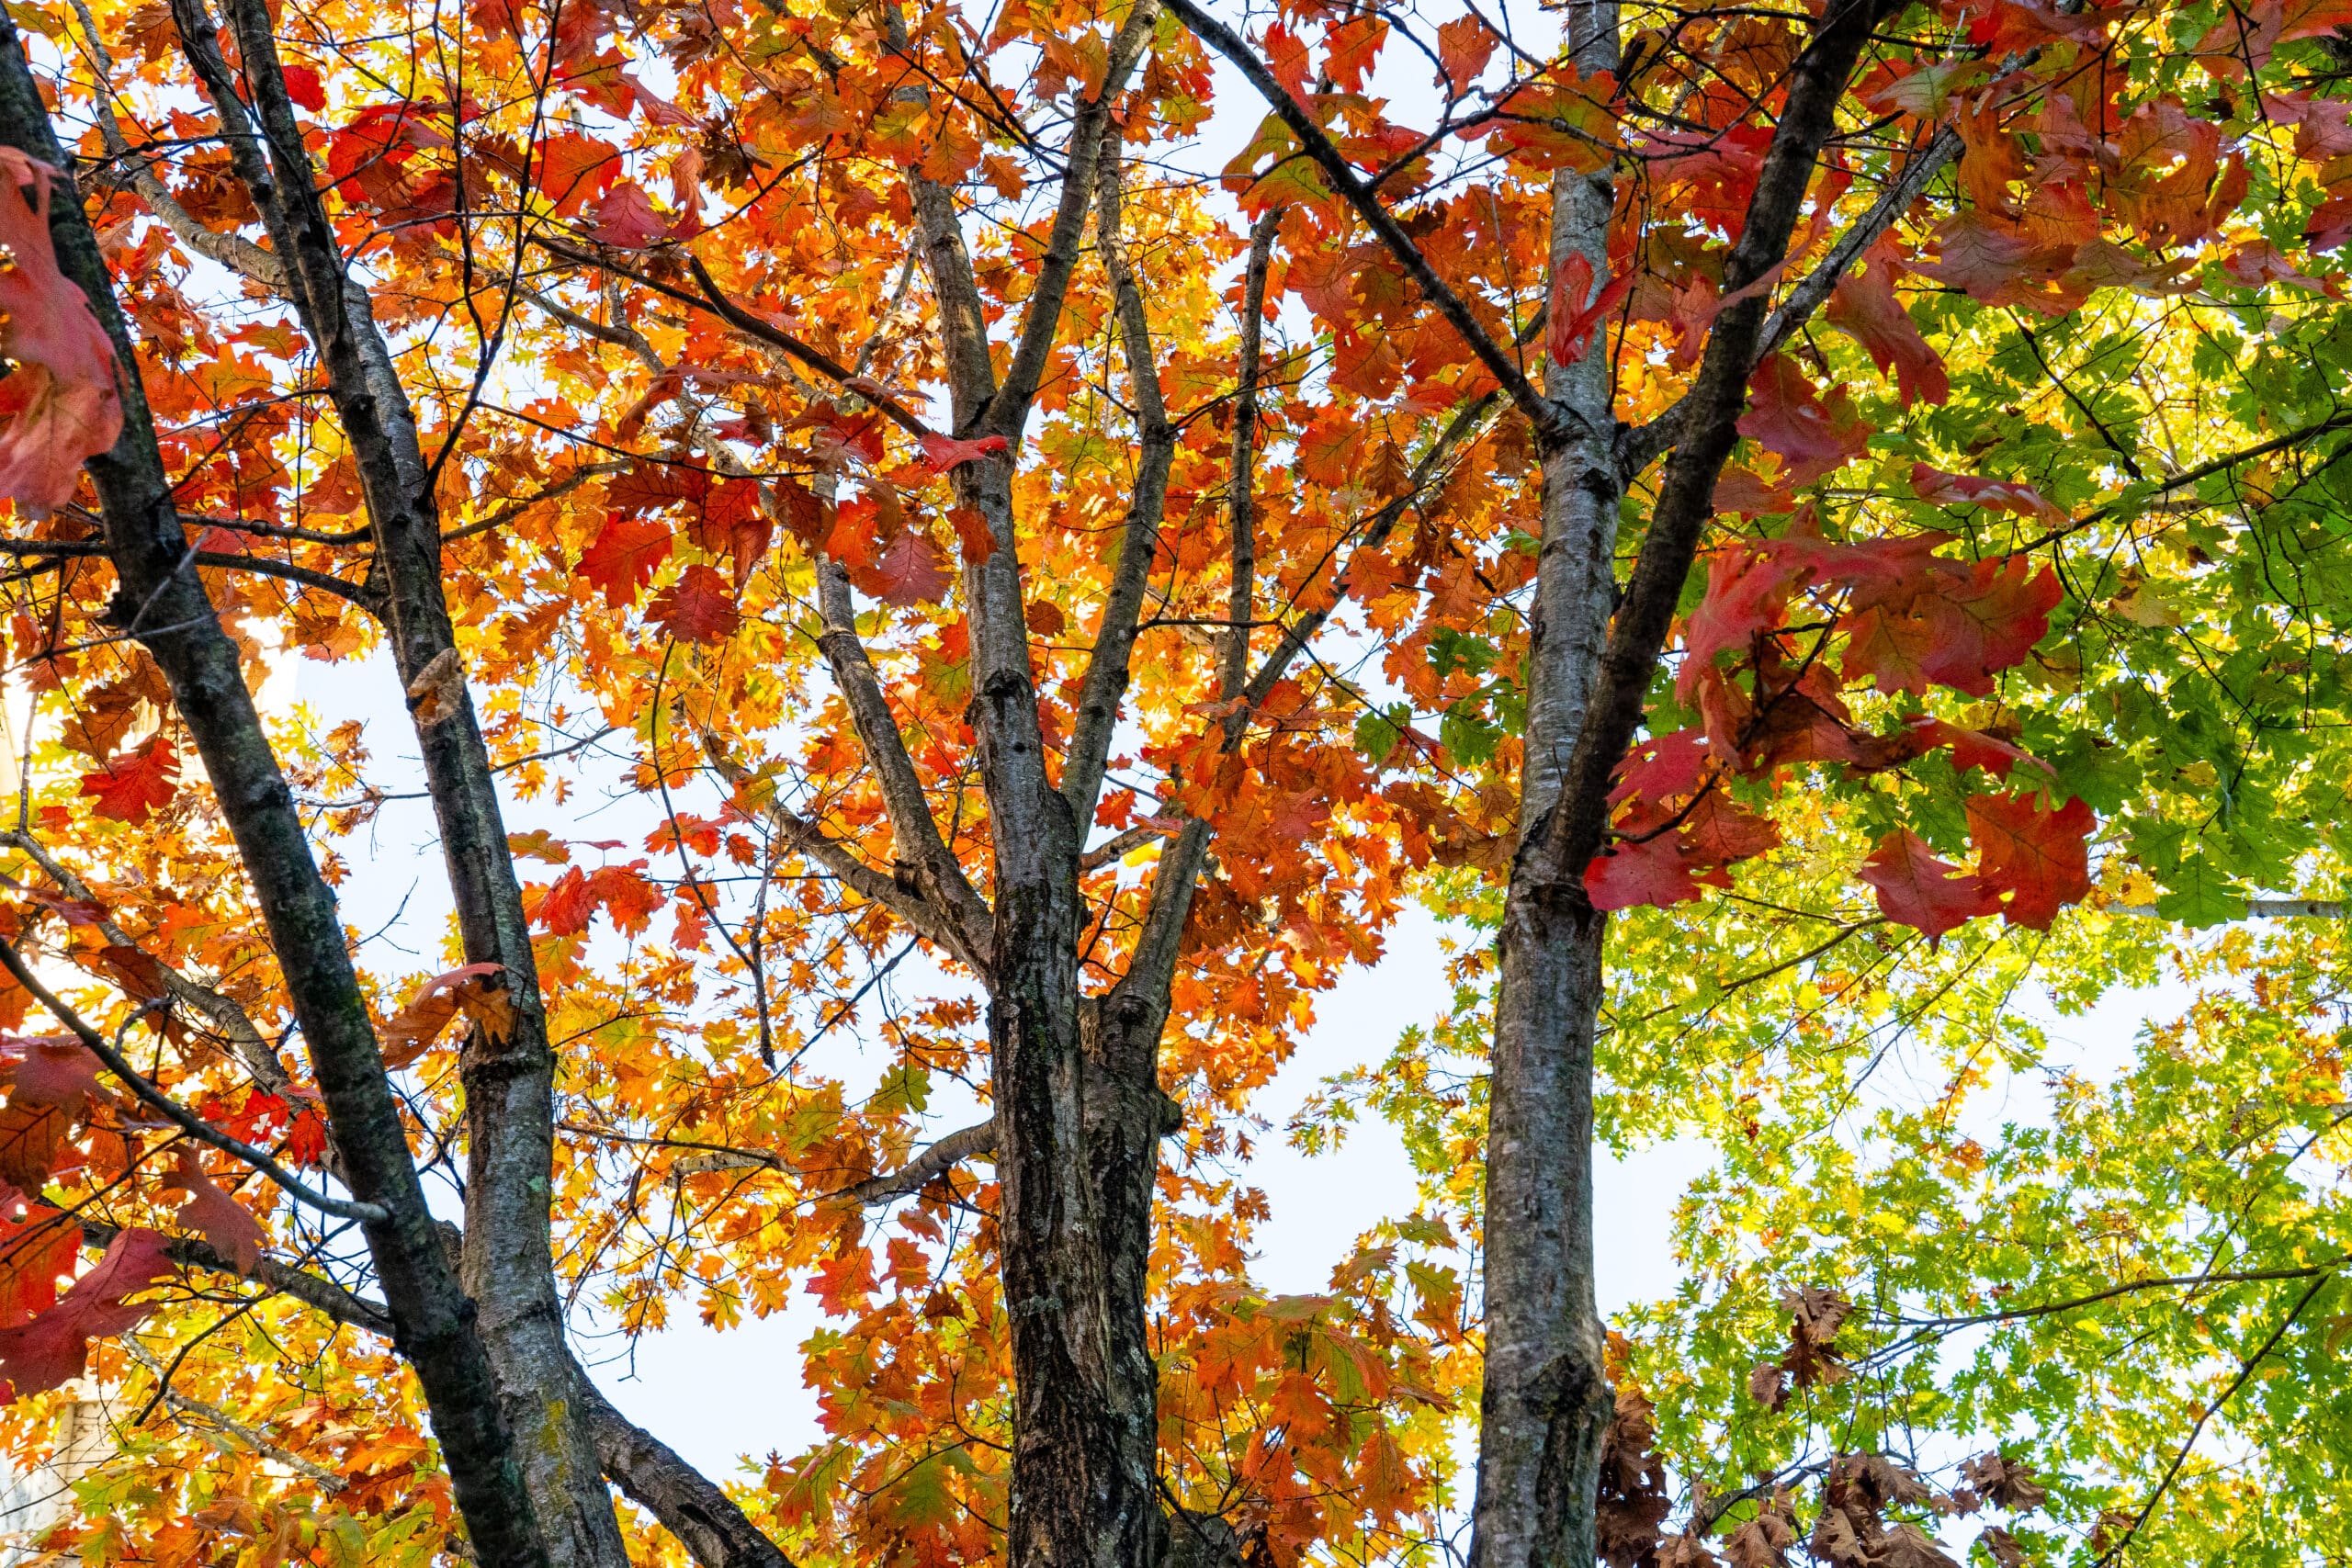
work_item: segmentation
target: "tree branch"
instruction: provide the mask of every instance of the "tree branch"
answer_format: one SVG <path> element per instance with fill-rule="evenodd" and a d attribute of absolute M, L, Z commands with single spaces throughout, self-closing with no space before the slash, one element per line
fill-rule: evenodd
<path fill-rule="evenodd" d="M 1092 819 L 1125 693 L 1130 681 L 1133 652 L 1153 560 L 1159 548 L 1176 432 L 1168 419 L 1147 312 L 1122 236 L 1122 170 L 1115 154 L 1101 159 L 1096 236 L 1114 289 L 1114 311 L 1141 424 L 1141 452 L 1117 561 L 1082 682 L 1064 761 L 1061 791 L 1082 831 Z"/>
<path fill-rule="evenodd" d="M 364 1222 L 382 1222 L 390 1213 L 379 1204 L 337 1199 L 312 1189 L 264 1150 L 221 1132 L 178 1103 L 151 1082 L 105 1037 L 52 992 L 31 972 L 12 942 L 0 938 L 0 967 L 54 1016 L 142 1102 L 164 1116 L 187 1135 L 247 1164 L 295 1199 L 333 1216 Z"/>
<path fill-rule="evenodd" d="M 993 1119 L 951 1133 L 934 1141 L 899 1170 L 873 1177 L 844 1190 L 842 1194 L 867 1206 L 875 1206 L 913 1194 L 965 1160 L 995 1154 L 998 1145 L 998 1128 Z"/>
<path fill-rule="evenodd" d="M 917 932 L 985 976 L 987 947 L 985 918 L 974 930 L 952 908 L 868 865 L 850 849 L 827 834 L 819 824 L 800 817 L 772 798 L 757 807 L 776 830 L 788 852 L 797 852 L 816 863 L 860 896 L 888 909 Z M 715 732 L 702 729 L 704 750 L 714 769 L 739 793 L 752 775 L 726 754 Z"/>
<path fill-rule="evenodd" d="M 1609 812 L 1610 777 L 1640 724 L 1651 680 L 1702 535 L 1713 514 L 1712 492 L 1734 442 L 1762 336 L 1766 306 L 1752 293 L 1725 308 L 1717 319 L 1689 395 L 1686 431 L 1675 447 L 1623 603 L 1616 615 L 1587 713 L 1541 834 L 1542 879 L 1565 897 L 1581 897 L 1583 872 L 1603 842 Z M 1733 297 L 1781 265 L 1821 150 L 1834 129 L 1836 107 L 1876 20 L 1882 0 L 1834 0 L 1790 71 L 1788 91 L 1739 235 L 1724 266 L 1724 293 Z"/>
<path fill-rule="evenodd" d="M 152 161 L 130 149 L 112 107 L 111 74 L 114 63 L 85 0 L 73 0 L 73 6 L 87 39 L 96 77 L 93 98 L 103 141 L 114 168 L 100 168 L 99 177 L 132 192 L 184 245 L 220 265 L 275 291 L 285 288 L 288 275 L 277 257 L 239 235 L 213 231 L 187 211 L 154 173 Z"/>
<path fill-rule="evenodd" d="M 1109 118 L 1111 109 L 1148 42 L 1159 14 L 1158 0 L 1136 0 L 1110 43 L 1101 86 L 1076 112 L 1068 145 L 1063 186 L 1046 246 L 1023 311 L 1003 381 L 989 410 L 989 425 L 1017 446 L 1059 330 L 1069 282 L 1076 267 L 1090 207 L 1094 205 L 1097 160 L 1116 155 L 1108 146 L 1121 136 L 1121 129 Z M 1153 373 L 1148 365 L 1134 373 L 1138 380 Z"/>
<path fill-rule="evenodd" d="M 1750 373 L 1808 321 L 1851 265 L 1895 223 L 1921 195 L 1935 176 L 1959 155 L 1963 144 L 1957 131 L 1946 126 L 1908 161 L 1900 175 L 1836 243 L 1821 263 L 1789 290 L 1766 321 L 1758 335 Z M 1692 393 L 1689 392 L 1644 425 L 1624 431 L 1617 446 L 1620 482 L 1627 485 L 1663 453 L 1679 443 L 1690 417 Z"/>
<path fill-rule="evenodd" d="M 245 571 L 291 581 L 338 596 L 378 616 L 385 612 L 381 591 L 348 582 L 327 572 L 239 552 L 194 551 L 189 558 L 198 566 Z M 21 558 L 101 558 L 108 553 L 104 540 L 0 540 L 0 555 Z"/>
<path fill-rule="evenodd" d="M 277 1444 L 249 1426 L 210 1404 L 180 1393 L 171 1386 L 169 1371 L 134 1337 L 127 1335 L 120 1341 L 126 1351 L 157 1379 L 157 1397 L 176 1414 L 197 1416 L 209 1422 L 263 1458 L 303 1477 L 331 1495 L 343 1492 L 349 1484 L 342 1475 Z"/>
<path fill-rule="evenodd" d="M 1318 166 L 1335 192 L 1352 206 L 1432 305 L 1444 316 L 1548 446 L 1570 434 L 1565 415 L 1525 375 L 1515 359 L 1477 320 L 1468 305 L 1444 280 L 1310 114 L 1283 87 L 1258 54 L 1241 37 L 1216 20 L 1192 0 L 1166 0 L 1167 5 L 1202 40 L 1231 62 L 1260 93 Z"/>

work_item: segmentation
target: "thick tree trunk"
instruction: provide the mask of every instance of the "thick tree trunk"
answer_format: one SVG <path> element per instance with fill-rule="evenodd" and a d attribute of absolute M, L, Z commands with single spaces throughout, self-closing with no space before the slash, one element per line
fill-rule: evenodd
<path fill-rule="evenodd" d="M 472 1307 L 447 1267 L 419 1183 L 331 893 L 320 876 L 293 802 L 243 681 L 239 657 L 187 564 L 187 547 L 123 324 L 92 231 L 68 181 L 52 200 L 51 231 L 63 271 L 82 288 L 116 345 L 125 428 L 114 449 L 89 464 L 99 492 L 109 552 L 122 581 L 118 605 L 124 629 L 149 648 L 172 686 L 175 706 L 196 743 L 266 919 L 314 1069 L 345 1178 L 355 1196 L 389 1213 L 364 1227 L 401 1351 L 417 1371 L 478 1560 L 523 1568 L 547 1563 Z M 36 158 L 63 166 L 13 25 L 0 17 L 0 135 Z"/>
<path fill-rule="evenodd" d="M 1478 1490 L 1471 1555 L 1474 1568 L 1585 1568 L 1594 1561 L 1597 1466 L 1611 1412 L 1592 1259 L 1591 1121 L 1594 1040 L 1602 1000 L 1605 919 L 1586 898 L 1582 874 L 1606 838 L 1610 778 L 1638 728 L 1679 593 L 1693 562 L 1761 345 L 1767 308 L 1759 284 L 1781 265 L 1838 103 L 1877 14 L 1875 0 L 1832 6 L 1790 73 L 1787 95 L 1740 234 L 1724 261 L 1725 297 L 1686 404 L 1690 407 L 1621 606 L 1588 571 L 1607 525 L 1584 499 L 1616 501 L 1621 482 L 1613 418 L 1577 371 L 1555 376 L 1548 394 L 1570 412 L 1571 436 L 1546 456 L 1544 569 L 1565 574 L 1557 592 L 1547 576 L 1531 660 L 1531 716 L 1521 845 L 1506 902 L 1492 1064 L 1487 1203 L 1487 1359 Z M 1591 259 L 1606 241 L 1607 203 L 1570 184 L 1555 201 L 1555 266 L 1572 250 Z M 1614 6 L 1570 13 L 1580 69 L 1617 64 Z"/>

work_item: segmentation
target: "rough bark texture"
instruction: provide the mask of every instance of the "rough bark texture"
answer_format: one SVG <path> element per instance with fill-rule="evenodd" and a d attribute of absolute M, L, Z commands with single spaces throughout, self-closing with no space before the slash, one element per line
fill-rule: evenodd
<path fill-rule="evenodd" d="M 1538 590 L 1546 611 L 1534 649 L 1522 841 L 1506 899 L 1492 1066 L 1487 1189 L 1487 1356 L 1472 1568 L 1584 1568 L 1595 1560 L 1595 1482 L 1611 1409 L 1593 1280 L 1591 1160 L 1593 1045 L 1602 999 L 1605 918 L 1586 899 L 1582 875 L 1607 831 L 1609 779 L 1636 731 L 1678 597 L 1691 567 L 1761 344 L 1768 305 L 1760 291 L 1724 310 L 1711 334 L 1630 585 L 1611 625 L 1606 582 L 1577 574 L 1604 523 L 1579 511 L 1605 495 L 1613 513 L 1618 469 L 1613 452 L 1571 440 L 1546 459 L 1544 570 L 1562 549 L 1560 594 L 1548 577 Z M 1833 113 L 1873 20 L 1873 0 L 1852 0 L 1829 11 L 1792 71 L 1789 92 L 1743 228 L 1724 269 L 1730 296 L 1781 263 L 1818 154 L 1833 128 Z M 1578 181 L 1560 190 L 1553 263 L 1605 237 L 1608 208 Z M 1598 65 L 1614 65 L 1614 7 L 1572 13 Z M 1598 420 L 1570 400 L 1594 391 L 1572 371 L 1549 389 L 1591 428 L 1614 430 L 1604 403 Z"/>
<path fill-rule="evenodd" d="M 332 400 L 349 437 L 375 536 L 370 579 L 381 592 L 396 664 L 410 697 L 467 961 L 503 964 L 514 1003 L 515 1029 L 504 1041 L 473 1033 L 461 1055 L 468 1140 L 466 1285 L 472 1295 L 552 1561 L 561 1568 L 627 1568 L 626 1550 L 578 1399 L 550 1264 L 554 1064 L 529 935 L 486 750 L 457 651 L 442 584 L 440 522 L 412 409 L 366 290 L 354 282 L 336 242 L 279 68 L 267 10 L 258 0 L 229 0 L 252 119 L 239 102 L 198 0 L 173 0 L 184 42 L 223 120 L 237 171 L 253 193 L 288 275 L 288 292 L 320 355 Z M 440 675 L 429 704 L 413 687 L 429 670 Z"/>
<path fill-rule="evenodd" d="M 701 1568 L 793 1568 L 785 1552 L 761 1532 L 723 1491 L 654 1437 L 631 1423 L 607 1401 L 582 1372 L 575 1371 L 581 1408 L 593 1431 L 602 1467 L 630 1498 L 648 1509 L 684 1545 Z"/>
<path fill-rule="evenodd" d="M 1603 919 L 1523 844 L 1507 892 L 1489 1093 L 1485 1252 L 1487 1340 L 1471 1560 L 1476 1568 L 1588 1564 L 1594 1557 L 1593 1496 L 1611 1407 L 1592 1272 L 1591 1073 Z M 1614 556 L 1620 501 L 1611 362 L 1600 344 L 1574 364 L 1549 367 L 1544 392 L 1564 413 L 1565 436 L 1543 452 L 1543 535 L 1528 663 L 1529 703 L 1520 821 L 1528 831 L 1552 810 L 1584 716 L 1608 630 L 1615 587 Z M 1606 170 L 1555 175 L 1549 263 L 1555 274 L 1577 257 L 1595 281 L 1606 279 L 1614 185 Z M 1619 58 L 1617 6 L 1611 1 L 1569 11 L 1570 46 L 1580 72 L 1614 71 Z"/>
<path fill-rule="evenodd" d="M 1029 647 L 1010 479 L 1098 191 L 1100 165 L 1117 152 L 1111 110 L 1148 41 L 1157 6 L 1136 6 L 1113 40 L 1102 86 L 1073 115 L 1060 194 L 1034 288 L 999 383 L 952 192 L 920 177 L 913 182 L 923 251 L 939 305 L 956 434 L 1002 434 L 1012 451 L 961 465 L 952 476 L 957 500 L 987 521 L 998 547 L 966 571 L 974 692 L 970 713 L 989 805 L 994 887 L 987 971 L 1002 1278 L 1011 1316 L 1015 1393 L 1007 1560 L 1020 1568 L 1148 1568 L 1159 1558 L 1166 1532 L 1156 1488 L 1156 1372 L 1147 1349 L 1143 1290 L 1163 1100 L 1157 1085 L 1158 1030 L 1166 1011 L 1167 980 L 1096 1001 L 1081 998 L 1078 958 L 1086 909 L 1079 884 L 1087 821 L 1125 677 L 1142 588 L 1114 597 L 1085 686 L 1092 711 L 1070 776 L 1058 787 L 1048 769 Z M 1130 531 L 1156 532 L 1165 463 L 1137 495 Z M 1139 381 L 1157 377 L 1147 357 L 1129 365 Z M 903 46 L 904 25 L 894 9 L 888 25 Z"/>
<path fill-rule="evenodd" d="M 156 659 L 201 757 L 271 934 L 314 1071 L 345 1178 L 355 1196 L 389 1213 L 365 1228 L 399 1348 L 419 1376 L 478 1561 L 523 1568 L 547 1562 L 470 1303 L 442 1258 L 336 912 L 243 680 L 237 653 L 194 575 L 130 344 L 93 232 L 69 185 L 51 205 L 51 232 L 62 270 L 83 288 L 116 347 L 125 425 L 114 449 L 89 463 L 101 500 L 107 546 L 121 581 L 117 618 Z M 63 164 L 13 25 L 0 18 L 0 135 L 52 165 Z"/>

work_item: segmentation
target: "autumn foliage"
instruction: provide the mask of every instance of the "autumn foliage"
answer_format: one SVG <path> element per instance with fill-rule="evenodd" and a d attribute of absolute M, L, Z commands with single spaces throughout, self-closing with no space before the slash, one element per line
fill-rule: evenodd
<path fill-rule="evenodd" d="M 1693 1136 L 1715 1153 L 1675 1223 L 1686 1292 L 1612 1314 L 1571 1299 L 1547 1430 L 1584 1433 L 1567 1532 L 1616 1568 L 1950 1568 L 1953 1529 L 2004 1568 L 2330 1529 L 2320 1484 L 2278 1461 L 2330 1417 L 2263 1371 L 2335 1345 L 2339 1079 L 2333 936 L 2222 930 L 2247 913 L 2341 917 L 2346 489 L 2342 246 L 2352 241 L 2352 10 L 2335 1 L 1412 10 L 1396 6 L 535 4 L 68 4 L 26 10 L 0 136 L 0 409 L 15 824 L 0 833 L 0 1365 L 19 1453 L 85 1372 L 133 1403 L 52 1546 L 100 1563 L 452 1562 L 483 1538 L 492 1481 L 562 1564 L 1062 1562 L 1083 1537 L 1106 1568 L 1434 1560 L 1503 1517 L 1510 1391 L 1488 1341 L 1514 1246 L 1593 1228 L 1488 1209 L 1506 1161 L 1580 1173 L 1593 1145 Z M 1347 974 L 1380 960 L 1417 908 L 1469 934 L 1384 1068 L 1331 1081 L 1290 1132 L 1319 1147 L 1375 1114 L 1402 1140 L 1418 1199 L 1344 1247 L 1324 1291 L 1270 1292 L 1254 1277 L 1264 1094 Z M 607 1404 L 582 1360 L 691 1316 L 727 1332 L 813 1302 L 824 1322 L 797 1347 L 821 1435 L 707 1477 Z M 2039 984 L 2071 1008 L 2166 973 L 2199 989 L 2188 1017 L 2099 1084 L 2051 1059 L 2014 998 Z M 1527 931 L 1598 989 L 1525 1051 Z M 438 835 L 449 918 L 374 908 L 409 833 Z M 1490 1150 L 1487 1117 L 1548 1092 L 1566 1143 Z M 2218 1416 L 2256 1480 L 2188 1463 Z M 1897 1047 L 1920 1052 L 1917 1106 L 1872 1077 Z M 2001 1122 L 1982 1097 L 2040 1077 L 2048 1104 Z M 233 677 L 194 703 L 199 635 Z M 296 919 L 310 865 L 345 906 Z M 1590 1054 L 1551 1089 L 1530 1062 Z"/>

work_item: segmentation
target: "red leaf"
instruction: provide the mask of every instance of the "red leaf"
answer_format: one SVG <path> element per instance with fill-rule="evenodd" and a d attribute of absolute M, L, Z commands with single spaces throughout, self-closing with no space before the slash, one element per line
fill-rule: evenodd
<path fill-rule="evenodd" d="M 81 776 L 81 795 L 96 797 L 96 809 L 103 817 L 138 826 L 174 797 L 177 770 L 176 757 L 169 744 L 159 734 Z"/>
<path fill-rule="evenodd" d="M 1684 627 L 1685 658 L 1678 674 L 1678 698 L 1687 703 L 1694 686 L 1720 651 L 1745 651 L 1757 633 L 1778 624 L 1787 594 L 1799 574 L 1784 554 L 1741 545 L 1719 550 L 1709 558 L 1708 586 L 1699 606 L 1689 615 Z"/>
<path fill-rule="evenodd" d="M 2002 911 L 2008 923 L 2046 931 L 2058 909 L 2085 897 L 2090 890 L 2086 840 L 2095 820 L 2089 806 L 2077 797 L 2053 811 L 2044 808 L 2037 793 L 2022 792 L 2008 795 L 1979 795 L 1965 803 L 1971 836 L 1979 848 L 1978 875 L 1987 886 L 2007 893 Z"/>
<path fill-rule="evenodd" d="M 57 1303 L 59 1280 L 71 1274 L 77 1260 L 81 1239 L 79 1222 L 57 1210 L 28 1200 L 14 1190 L 0 1190 L 0 1328 L 17 1327 Z"/>
<path fill-rule="evenodd" d="M 1907 408 L 1919 399 L 1939 405 L 1947 401 L 1951 387 L 1944 362 L 1924 338 L 1894 290 L 1900 265 L 1894 245 L 1883 241 L 1866 254 L 1866 271 L 1848 274 L 1838 282 L 1826 311 L 1829 321 L 1852 336 L 1863 347 L 1883 374 L 1892 369 L 1896 378 L 1901 402 Z"/>
<path fill-rule="evenodd" d="M 605 193 L 595 205 L 596 222 L 590 234 L 599 243 L 623 248 L 640 249 L 669 236 L 669 226 L 655 211 L 645 190 L 634 181 L 623 181 Z"/>
<path fill-rule="evenodd" d="M 54 1388 L 81 1374 L 85 1368 L 89 1339 L 123 1333 L 146 1315 L 148 1307 L 128 1305 L 125 1299 L 172 1273 L 167 1237 L 151 1228 L 130 1227 L 119 1232 L 97 1265 L 74 1285 L 55 1305 L 23 1325 L 0 1329 L 0 1375 L 8 1382 L 8 1400 Z"/>
<path fill-rule="evenodd" d="M 589 875 L 589 892 L 605 909 L 617 930 L 630 935 L 641 933 L 663 901 L 664 894 L 640 874 L 648 863 L 640 858 L 625 866 L 605 865 Z"/>
<path fill-rule="evenodd" d="M 1621 846 L 1612 852 L 1595 857 L 1586 870 L 1584 881 L 1593 908 L 1606 911 L 1643 905 L 1667 906 L 1697 898 L 1702 880 L 1717 886 L 1729 886 L 1728 876 L 1686 852 L 1685 847 L 1674 834 L 1661 835 Z"/>
<path fill-rule="evenodd" d="M 282 73 L 289 98 L 297 105 L 316 113 L 323 111 L 326 106 L 326 98 L 320 74 L 315 69 L 303 65 L 288 63 L 282 66 Z"/>
<path fill-rule="evenodd" d="M 2030 486 L 2021 482 L 1948 473 L 1923 463 L 1915 463 L 1911 474 L 1911 486 L 1919 499 L 1947 505 L 1973 505 L 1996 509 L 2055 524 L 2066 521 L 2066 513 Z"/>
<path fill-rule="evenodd" d="M 1593 281 L 1593 266 L 1580 253 L 1572 253 L 1555 271 L 1548 310 L 1546 352 L 1553 366 L 1566 367 L 1580 363 L 1588 350 L 1595 328 L 1633 286 L 1634 276 L 1630 273 L 1611 278 L 1588 304 L 1585 298 Z"/>
<path fill-rule="evenodd" d="M 250 1213 L 208 1177 L 193 1151 L 185 1145 L 178 1150 L 176 1171 L 161 1184 L 166 1190 L 176 1188 L 189 1192 L 189 1200 L 177 1210 L 174 1218 L 182 1227 L 198 1231 L 220 1256 L 232 1261 L 240 1273 L 251 1272 L 266 1240 L 266 1233 Z"/>
<path fill-rule="evenodd" d="M 1679 835 L 1686 852 L 1698 861 L 1720 866 L 1748 859 L 1772 849 L 1781 842 L 1780 829 L 1771 821 L 1736 805 L 1718 790 L 1708 794 L 1697 802 L 1683 822 Z"/>
<path fill-rule="evenodd" d="M 71 1111 L 78 1111 L 83 1099 L 95 1090 L 102 1065 L 96 1056 L 70 1036 L 51 1036 L 21 1042 L 22 1054 L 10 1075 L 12 1105 L 60 1106 Z"/>
<path fill-rule="evenodd" d="M 0 243 L 10 261 L 0 274 L 0 309 L 7 318 L 0 334 L 0 356 L 15 362 L 18 368 L 0 384 L 0 412 L 14 416 L 0 438 L 0 492 L 29 513 L 44 514 L 74 495 L 83 461 L 112 446 L 121 428 L 112 345 L 80 290 L 58 268 L 47 222 L 56 171 L 10 147 L 0 152 Z M 23 186 L 35 190 L 35 202 L 26 202 Z"/>
<path fill-rule="evenodd" d="M 650 616 L 676 637 L 697 643 L 718 642 L 733 633 L 741 618 L 728 579 L 707 565 L 697 563 L 687 567 L 678 581 L 657 596 L 650 606 Z"/>
<path fill-rule="evenodd" d="M 617 609 L 630 605 L 671 551 L 674 536 L 668 527 L 639 516 L 610 515 L 575 569 L 575 573 L 604 591 L 608 606 Z"/>
<path fill-rule="evenodd" d="M 2020 662 L 2047 632 L 2049 614 L 2063 597 L 2062 585 L 2048 568 L 2036 572 L 2030 558 L 2022 555 L 1963 563 L 1937 561 L 1928 578 L 1906 593 L 1904 586 L 1856 597 L 1860 607 L 1848 621 L 1849 644 L 1841 662 L 1849 680 L 1870 676 L 1883 693 L 1902 690 L 1921 694 L 1931 682 L 1971 695 L 1990 695 L 1996 674 Z"/>
<path fill-rule="evenodd" d="M 1919 753 L 1947 745 L 1951 750 L 1953 765 L 1962 772 L 1979 767 L 1996 778 L 2005 777 L 2018 764 L 2028 764 L 2047 774 L 2050 771 L 2039 759 L 1998 738 L 1925 716 L 1915 716 L 1905 723 Z"/>
<path fill-rule="evenodd" d="M 532 912 L 535 922 L 551 934 L 572 935 L 584 931 L 599 907 L 607 909 L 616 928 L 628 935 L 643 931 L 664 896 L 641 874 L 649 862 L 640 858 L 624 866 L 605 866 L 590 874 L 576 866 L 566 871 L 542 896 Z"/>
<path fill-rule="evenodd" d="M 1611 807 L 1634 797 L 1657 804 L 1692 793 L 1697 787 L 1710 754 L 1704 731 L 1695 727 L 1656 738 L 1636 747 L 1617 771 L 1617 783 L 1609 798 Z"/>
<path fill-rule="evenodd" d="M 954 580 L 939 551 L 925 536 L 910 530 L 900 534 L 885 552 L 875 570 L 882 590 L 878 595 L 885 603 L 903 607 L 921 603 L 936 603 L 944 593 Z"/>
<path fill-rule="evenodd" d="M 1887 919 L 1914 927 L 1933 939 L 1977 916 L 1990 914 L 2000 908 L 1999 894 L 1978 878 L 1934 857 L 1926 842 L 1906 829 L 1898 829 L 1883 838 L 1857 874 L 1876 890 L 1879 909 Z"/>
<path fill-rule="evenodd" d="M 920 438 L 924 462 L 934 473 L 944 474 L 963 463 L 976 461 L 988 455 L 1009 453 L 1007 439 L 1000 434 L 967 440 L 961 440 L 928 432 Z"/>
<path fill-rule="evenodd" d="M 1862 424 L 1841 390 L 1834 389 L 1825 405 L 1803 370 L 1789 356 L 1777 355 L 1761 366 L 1750 380 L 1750 406 L 1738 423 L 1737 431 L 1784 459 L 1784 483 L 1801 487 L 1864 453 L 1871 429 Z"/>

